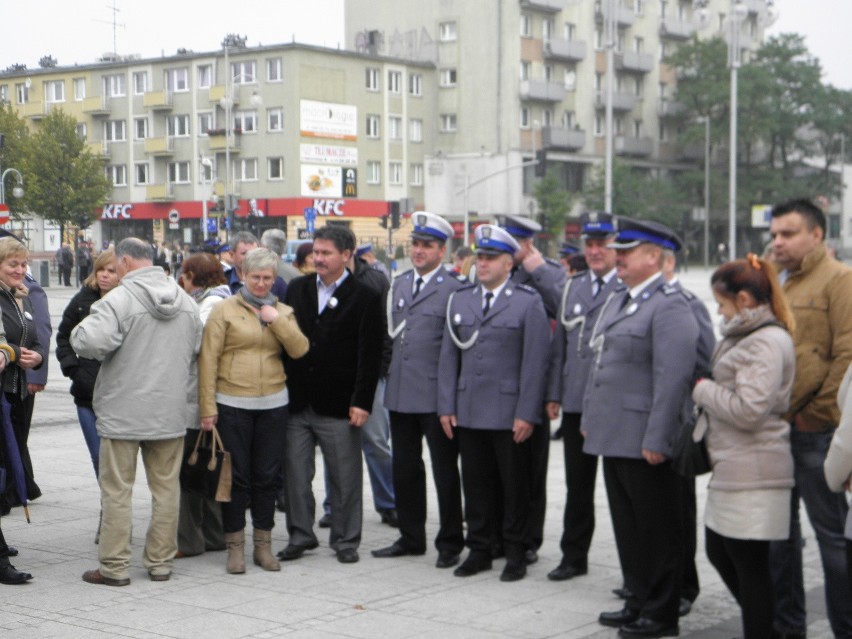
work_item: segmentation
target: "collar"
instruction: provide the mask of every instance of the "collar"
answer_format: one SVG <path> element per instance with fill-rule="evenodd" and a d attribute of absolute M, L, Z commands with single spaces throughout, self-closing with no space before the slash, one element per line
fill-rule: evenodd
<path fill-rule="evenodd" d="M 609 283 L 616 275 L 617 270 L 614 266 L 612 269 L 601 277 L 605 285 Z M 598 277 L 593 271 L 589 270 L 590 280 L 593 284 Z"/>
<path fill-rule="evenodd" d="M 792 271 L 787 271 L 787 277 L 802 276 L 815 269 L 817 265 L 827 258 L 827 251 L 824 243 L 823 243 L 805 256 L 798 270 Z"/>
<path fill-rule="evenodd" d="M 337 280 L 327 287 L 323 284 L 322 280 L 318 274 L 316 277 L 317 286 L 318 290 L 336 290 L 349 275 L 349 269 L 344 269 L 343 273 Z"/>
<path fill-rule="evenodd" d="M 486 289 L 483 285 L 482 290 L 482 299 L 484 304 L 485 294 L 489 292 L 493 294 L 492 303 L 491 301 L 492 306 L 507 285 L 509 281 L 508 277 L 502 284 L 492 290 Z"/>
<path fill-rule="evenodd" d="M 424 287 L 429 283 L 436 273 L 441 270 L 443 265 L 439 264 L 436 268 L 429 272 L 423 275 L 419 275 L 415 270 L 414 275 L 414 282 L 416 282 L 417 278 L 422 278 Z"/>
<path fill-rule="evenodd" d="M 661 276 L 661 271 L 657 271 L 651 276 L 642 282 L 632 288 L 629 289 L 629 293 L 631 300 L 638 300 L 642 292 L 652 284 L 655 280 Z"/>

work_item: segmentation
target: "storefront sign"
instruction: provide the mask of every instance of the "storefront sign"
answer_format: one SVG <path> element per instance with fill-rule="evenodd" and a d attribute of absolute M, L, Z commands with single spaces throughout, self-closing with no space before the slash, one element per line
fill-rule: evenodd
<path fill-rule="evenodd" d="M 328 164 L 342 166 L 350 166 L 355 167 L 358 163 L 358 148 L 352 147 L 336 146 L 304 143 L 300 145 L 300 162 L 308 164 Z"/>
<path fill-rule="evenodd" d="M 300 134 L 305 137 L 329 138 L 353 141 L 357 140 L 357 107 L 350 105 L 321 102 L 309 100 L 300 100 Z"/>
<path fill-rule="evenodd" d="M 341 197 L 343 192 L 342 183 L 342 171 L 341 167 L 312 165 L 301 165 L 301 195 L 311 197 Z"/>

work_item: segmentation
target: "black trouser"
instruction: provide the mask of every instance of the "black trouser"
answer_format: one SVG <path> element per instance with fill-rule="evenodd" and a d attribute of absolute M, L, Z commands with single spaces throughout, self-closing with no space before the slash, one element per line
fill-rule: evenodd
<path fill-rule="evenodd" d="M 582 452 L 584 439 L 580 431 L 581 413 L 563 413 L 562 426 L 567 493 L 563 521 L 563 532 L 560 543 L 564 562 L 570 565 L 585 565 L 595 526 L 595 510 L 594 498 L 598 457 Z"/>
<path fill-rule="evenodd" d="M 743 630 L 745 639 L 762 639 L 773 636 L 774 597 L 769 564 L 769 541 L 755 540 L 742 540 L 725 537 L 705 527 L 706 536 L 705 540 L 707 556 L 742 609 Z"/>
<path fill-rule="evenodd" d="M 549 458 L 550 440 L 549 421 L 544 424 L 536 424 L 529 439 L 530 447 L 530 476 L 529 533 L 530 547 L 537 550 L 543 543 L 546 508 L 547 480 L 547 473 Z"/>
<path fill-rule="evenodd" d="M 459 428 L 454 432 L 458 438 L 462 462 L 462 481 L 465 503 L 465 517 L 468 525 L 467 544 L 471 551 L 490 555 L 493 537 L 499 532 L 502 539 L 506 556 L 509 561 L 523 561 L 525 550 L 530 547 L 529 530 L 530 494 L 529 487 L 531 447 L 529 440 L 520 444 L 514 443 L 512 430 L 488 430 Z M 500 487 L 502 514 L 498 522 L 495 510 L 495 494 Z"/>
<path fill-rule="evenodd" d="M 218 415 L 217 428 L 222 439 L 225 450 L 231 454 L 232 466 L 232 480 L 231 501 L 222 503 L 223 527 L 225 533 L 237 532 L 244 529 L 246 506 L 250 504 L 253 527 L 258 530 L 272 530 L 274 523 L 275 500 L 279 484 L 281 465 L 284 451 L 288 410 L 287 405 L 265 410 L 251 410 L 235 408 L 217 403 Z"/>
<path fill-rule="evenodd" d="M 698 574 L 695 559 L 697 543 L 696 501 L 695 482 L 694 478 L 682 478 L 683 485 L 682 498 L 683 536 L 683 572 L 681 592 L 681 597 L 693 602 L 696 600 L 700 591 Z"/>
<path fill-rule="evenodd" d="M 430 453 L 432 473 L 436 488 L 439 513 L 439 528 L 435 541 L 435 548 L 458 553 L 464 548 L 464 540 L 458 439 L 449 439 L 443 431 L 437 414 L 432 413 L 418 414 L 390 411 L 390 426 L 393 451 L 393 481 L 401 541 L 406 548 L 413 552 L 425 552 L 427 545 L 425 525 L 427 513 L 426 474 L 422 453 L 422 442 L 425 437 Z"/>
<path fill-rule="evenodd" d="M 682 528 L 681 505 L 682 480 L 671 469 L 670 461 L 653 466 L 643 459 L 605 457 L 603 466 L 617 548 L 626 586 L 632 593 L 626 602 L 627 608 L 637 612 L 643 617 L 671 625 L 677 625 L 682 575 Z"/>

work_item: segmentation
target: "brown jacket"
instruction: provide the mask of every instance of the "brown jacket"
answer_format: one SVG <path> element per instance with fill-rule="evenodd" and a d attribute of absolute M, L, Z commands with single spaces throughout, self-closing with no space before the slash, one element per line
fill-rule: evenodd
<path fill-rule="evenodd" d="M 785 417 L 791 421 L 798 412 L 811 427 L 822 430 L 834 429 L 841 419 L 837 401 L 838 389 L 846 371 L 852 361 L 852 270 L 827 255 L 825 247 L 821 246 L 805 257 L 799 270 L 789 273 L 784 286 L 784 290 L 796 321 L 794 340 L 796 348 L 796 374 L 789 411 Z"/>
<path fill-rule="evenodd" d="M 308 350 L 308 341 L 299 328 L 291 307 L 277 302 L 278 317 L 273 323 L 263 326 L 253 309 L 238 295 L 234 295 L 214 307 L 205 326 L 198 363 L 199 375 L 199 408 L 202 417 L 217 415 L 215 392 L 242 397 L 262 397 L 280 392 L 285 387 L 286 377 L 281 356 L 282 348 L 292 358 L 302 357 Z"/>

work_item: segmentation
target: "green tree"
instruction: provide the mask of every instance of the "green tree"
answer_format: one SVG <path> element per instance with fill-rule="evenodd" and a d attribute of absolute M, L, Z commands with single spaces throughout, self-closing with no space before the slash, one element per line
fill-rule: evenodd
<path fill-rule="evenodd" d="M 102 162 L 93 156 L 76 132 L 76 121 L 57 108 L 42 120 L 36 133 L 31 136 L 25 163 L 28 175 L 26 201 L 27 207 L 60 227 L 61 235 L 64 236 L 65 226 L 70 224 L 82 228 L 88 227 L 96 217 L 99 209 L 107 201 L 112 189 L 111 181 L 105 176 Z"/>
<path fill-rule="evenodd" d="M 4 143 L 0 151 L 0 173 L 9 168 L 16 168 L 23 174 L 25 190 L 29 187 L 28 176 L 25 172 L 25 159 L 29 141 L 29 133 L 24 120 L 19 117 L 9 104 L 0 104 L 0 135 L 3 135 Z M 26 198 L 16 198 L 12 196 L 12 189 L 15 183 L 14 178 L 7 176 L 6 202 L 10 207 L 13 216 L 18 217 L 26 210 L 25 206 Z"/>
<path fill-rule="evenodd" d="M 574 199 L 573 195 L 562 187 L 557 177 L 549 171 L 542 179 L 534 184 L 533 190 L 538 206 L 538 210 L 542 224 L 547 232 L 549 238 L 546 253 L 550 252 L 550 240 L 558 241 L 562 238 L 566 221 L 573 205 Z"/>

